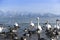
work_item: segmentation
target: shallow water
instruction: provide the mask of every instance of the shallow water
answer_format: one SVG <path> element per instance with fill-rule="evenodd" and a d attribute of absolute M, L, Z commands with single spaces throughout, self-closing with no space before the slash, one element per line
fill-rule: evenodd
<path fill-rule="evenodd" d="M 28 29 L 30 26 L 29 26 L 29 23 L 21 23 L 21 24 L 19 24 L 19 26 L 20 28 L 18 30 L 17 34 L 18 34 L 19 38 L 23 35 L 24 31 L 23 31 L 26 28 Z M 37 34 L 34 34 L 31 37 L 27 37 L 27 40 L 38 40 L 38 37 Z M 41 38 L 45 38 L 46 40 L 51 40 L 45 35 L 45 30 L 42 31 L 42 33 L 40 34 Z M 44 24 L 43 23 L 40 23 L 41 26 L 43 27 Z M 37 26 L 37 23 L 35 23 L 35 26 Z M 52 23 L 52 27 L 53 27 L 53 25 L 56 25 Z M 3 38 L 2 40 L 6 40 Z M 13 27 L 13 25 L 11 27 Z M 7 27 L 8 27 L 8 26 Z M 1 40 L 1 39 L 0 40 Z M 7 39 L 6 39 L 7 40 Z"/>
<path fill-rule="evenodd" d="M 20 38 L 24 32 L 23 30 L 26 28 L 27 28 L 31 27 L 29 25 L 30 20 L 32 19 L 32 20 L 35 24 L 36 27 L 37 25 L 37 20 L 34 18 L 4 18 L 0 19 L 0 24 L 3 24 L 4 27 L 9 27 L 7 26 L 13 27 L 14 23 L 17 22 L 18 23 L 20 28 L 19 28 L 17 33 Z M 49 22 L 52 26 L 53 27 L 56 23 L 56 19 L 60 19 L 58 18 L 40 18 L 40 24 L 43 28 L 45 22 L 47 21 L 45 20 L 49 20 Z M 27 37 L 28 40 L 39 40 L 37 38 L 39 37 L 35 34 L 34 34 L 29 38 Z M 41 38 L 45 38 L 47 40 L 51 40 L 45 35 L 45 31 L 44 30 L 41 34 Z M 2 39 L 0 39 L 1 40 L 5 40 L 4 38 Z M 5 39 L 7 40 L 9 39 Z M 0 36 L 0 38 L 1 38 L 1 37 Z M 60 38 L 60 37 L 59 36 L 59 38 Z"/>

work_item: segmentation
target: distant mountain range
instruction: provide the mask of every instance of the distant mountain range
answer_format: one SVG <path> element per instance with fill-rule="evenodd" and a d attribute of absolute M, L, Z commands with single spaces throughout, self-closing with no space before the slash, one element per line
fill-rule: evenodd
<path fill-rule="evenodd" d="M 50 13 L 42 13 L 44 14 L 38 13 L 26 12 L 16 12 L 8 11 L 6 12 L 0 11 L 0 18 L 10 18 L 8 17 L 17 18 L 28 17 L 28 18 L 31 17 L 60 17 L 60 15 L 58 15 Z"/>

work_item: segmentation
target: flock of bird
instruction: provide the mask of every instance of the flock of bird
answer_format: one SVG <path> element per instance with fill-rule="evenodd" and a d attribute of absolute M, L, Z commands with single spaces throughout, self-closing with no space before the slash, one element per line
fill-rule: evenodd
<path fill-rule="evenodd" d="M 38 40 L 48 40 L 44 38 L 40 38 L 40 34 L 42 33 L 42 30 L 46 31 L 45 32 L 46 36 L 49 38 L 51 39 L 49 40 L 54 40 L 55 37 L 56 39 L 57 40 L 58 40 L 58 36 L 60 35 L 60 27 L 58 23 L 58 21 L 60 21 L 60 20 L 57 20 L 56 19 L 56 24 L 52 29 L 52 27 L 48 22 L 47 20 L 47 23 L 45 23 L 44 29 L 42 28 L 42 27 L 39 23 L 39 17 L 37 17 L 37 28 L 35 25 L 31 20 L 30 25 L 31 26 L 27 29 L 25 28 L 24 32 L 25 32 L 21 38 L 18 37 L 16 33 L 17 33 L 17 29 L 19 29 L 20 28 L 17 22 L 16 24 L 15 22 L 14 27 L 15 28 L 11 28 L 11 27 L 7 30 L 10 30 L 8 32 L 4 32 L 5 30 L 3 29 L 8 29 L 1 26 L 0 29 L 0 35 L 3 36 L 4 36 L 4 40 L 7 38 L 10 38 L 12 40 L 27 40 L 26 37 L 27 35 L 29 37 L 33 34 L 37 34 L 38 36 Z M 4 30 L 4 31 L 3 32 L 3 30 Z"/>

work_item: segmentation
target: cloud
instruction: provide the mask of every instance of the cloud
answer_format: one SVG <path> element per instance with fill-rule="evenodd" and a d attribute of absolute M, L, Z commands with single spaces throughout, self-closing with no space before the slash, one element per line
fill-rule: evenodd
<path fill-rule="evenodd" d="M 4 11 L 9 10 L 13 10 L 26 11 L 38 12 L 45 13 L 49 12 L 57 14 L 55 13 L 58 13 L 59 15 L 60 11 L 60 0 L 2 0 L 4 1 L 1 0 L 0 3 L 1 1 L 0 6 L 1 11 L 2 10 L 6 10 Z"/>

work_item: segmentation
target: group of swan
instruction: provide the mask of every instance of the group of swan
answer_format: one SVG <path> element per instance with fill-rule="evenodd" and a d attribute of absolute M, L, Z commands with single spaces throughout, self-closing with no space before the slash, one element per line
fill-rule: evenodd
<path fill-rule="evenodd" d="M 0 33 L 4 32 L 4 31 L 8 29 L 2 26 L 0 26 Z M 17 22 L 14 24 L 17 28 L 19 26 Z M 16 32 L 16 30 L 11 30 L 14 32 Z"/>
<path fill-rule="evenodd" d="M 46 27 L 49 31 L 50 28 L 52 28 L 52 24 L 51 26 L 48 22 L 46 25 Z M 57 22 L 55 26 L 54 24 L 54 28 L 59 29 L 60 29 L 60 27 L 58 23 Z"/>
<path fill-rule="evenodd" d="M 6 28 L 2 26 L 0 26 L 0 33 L 5 32 L 6 32 L 7 28 Z"/>
<path fill-rule="evenodd" d="M 59 31 L 58 31 L 60 29 L 60 26 L 59 26 L 58 21 L 56 21 L 56 25 L 54 25 L 54 27 L 52 28 L 52 26 L 48 22 L 46 23 L 46 27 L 48 31 L 46 31 L 48 34 L 47 34 L 49 37 L 51 37 L 51 40 L 54 40 L 54 38 L 52 38 L 52 37 L 56 37 L 56 39 L 58 39 Z M 51 36 L 48 35 L 51 34 Z M 52 29 L 52 30 L 51 30 Z M 57 30 L 56 29 L 57 29 Z M 54 31 L 53 31 L 54 30 Z M 52 34 L 51 33 L 52 33 Z"/>
<path fill-rule="evenodd" d="M 41 33 L 42 29 L 41 25 L 39 25 L 39 17 L 37 17 L 37 25 L 36 29 L 39 29 L 38 33 Z M 31 28 L 29 29 L 34 30 L 32 28 L 36 27 L 35 26 L 35 25 L 31 20 L 30 25 Z M 48 23 L 45 25 L 48 30 L 53 27 Z M 60 27 L 57 23 L 55 26 L 54 24 L 54 28 L 60 29 Z M 0 33 L 4 30 L 2 29 L 6 29 L 8 28 L 0 27 Z M 13 25 L 17 27 L 19 26 L 17 22 Z M 16 32 L 16 30 L 11 30 L 14 32 Z M 25 31 L 26 31 L 26 30 L 25 29 Z"/>
<path fill-rule="evenodd" d="M 42 29 L 40 24 L 39 26 L 39 17 L 37 17 L 37 27 L 41 32 Z M 48 22 L 46 25 L 47 30 L 48 29 L 52 28 L 52 27 Z M 31 20 L 30 25 L 32 28 L 35 26 L 33 22 Z M 55 28 L 60 29 L 60 26 L 56 24 L 54 27 Z M 0 27 L 0 31 L 1 33 L 4 28 L 2 27 Z M 18 26 L 19 26 L 17 22 L 13 25 Z"/>
<path fill-rule="evenodd" d="M 37 17 L 37 27 L 41 33 L 42 29 L 41 25 L 39 25 L 39 17 Z M 50 25 L 47 21 L 46 25 L 45 25 L 48 30 L 53 27 L 51 26 L 53 25 Z M 36 27 L 35 26 L 33 22 L 31 20 L 30 25 L 30 29 L 33 30 L 32 28 Z M 58 23 L 55 25 L 54 24 L 54 28 L 60 29 L 60 25 L 59 27 Z M 59 21 L 55 21 L 57 22 Z"/>
<path fill-rule="evenodd" d="M 38 33 L 39 32 L 43 31 L 42 30 L 41 26 L 39 24 L 39 17 L 37 17 L 37 28 L 31 20 L 30 25 L 30 29 L 33 30 L 32 28 L 34 28 L 39 29 Z"/>

